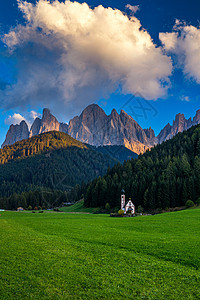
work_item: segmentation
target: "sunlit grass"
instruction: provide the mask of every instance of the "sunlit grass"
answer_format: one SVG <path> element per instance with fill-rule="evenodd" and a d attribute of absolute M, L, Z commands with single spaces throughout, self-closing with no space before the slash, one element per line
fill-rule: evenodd
<path fill-rule="evenodd" d="M 200 241 L 199 237 L 200 225 L 200 209 L 152 216 L 132 218 L 111 218 L 107 215 L 99 215 L 52 213 L 37 214 L 10 212 L 1 212 L 0 223 L 0 284 L 1 288 L 0 299 L 200 299 L 200 276 L 199 272 L 200 262 Z"/>
<path fill-rule="evenodd" d="M 94 213 L 94 212 L 99 210 L 99 208 L 86 208 L 84 205 L 84 200 L 82 200 L 70 206 L 66 207 L 64 207 L 60 208 L 60 211 L 67 212 L 79 212 L 90 213 Z"/>

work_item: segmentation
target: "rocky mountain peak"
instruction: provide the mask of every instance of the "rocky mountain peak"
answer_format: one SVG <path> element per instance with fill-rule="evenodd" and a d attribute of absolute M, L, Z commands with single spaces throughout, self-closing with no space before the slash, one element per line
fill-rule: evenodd
<path fill-rule="evenodd" d="M 175 118 L 174 124 L 175 123 L 179 123 L 181 121 L 185 121 L 185 117 L 184 114 L 178 113 Z"/>
<path fill-rule="evenodd" d="M 198 119 L 198 113 L 195 114 L 197 115 L 193 118 L 193 122 L 191 118 L 190 118 L 187 120 L 184 115 L 180 113 L 176 115 L 176 116 L 172 126 L 168 123 L 161 131 L 158 136 L 158 142 L 161 143 L 166 140 L 170 139 L 178 133 L 188 129 L 195 124 L 196 119 Z M 200 113 L 199 115 L 199 121 L 200 119 Z"/>
<path fill-rule="evenodd" d="M 111 113 L 111 116 L 114 117 L 118 117 L 119 116 L 116 110 L 117 109 L 113 109 Z"/>
<path fill-rule="evenodd" d="M 193 121 L 194 125 L 200 124 L 200 109 L 196 111 L 196 115 L 194 116 Z"/>
<path fill-rule="evenodd" d="M 40 130 L 42 120 L 41 119 L 37 117 L 34 121 L 31 127 L 29 137 L 31 137 L 38 134 Z"/>
<path fill-rule="evenodd" d="M 7 133 L 6 138 L 2 146 L 3 147 L 7 145 L 11 145 L 17 141 L 22 141 L 20 140 L 27 139 L 29 136 L 29 131 L 27 123 L 23 120 L 19 123 L 21 124 L 14 125 L 12 124 L 9 129 Z"/>
<path fill-rule="evenodd" d="M 135 122 L 136 122 L 132 117 L 132 116 L 127 114 L 124 110 L 121 110 L 120 112 L 120 116 L 123 117 L 128 118 L 126 119 L 131 119 Z"/>
<path fill-rule="evenodd" d="M 81 122 L 82 125 L 86 126 L 92 130 L 96 130 L 95 131 L 100 127 L 101 127 L 104 121 L 106 120 L 107 116 L 102 108 L 100 108 L 97 104 L 93 104 L 86 107 L 78 118 L 79 122 Z"/>
<path fill-rule="evenodd" d="M 41 133 L 52 131 L 59 131 L 61 126 L 60 124 L 54 116 L 53 116 L 48 108 L 44 108 L 43 111 L 42 119 L 38 118 L 35 119 L 33 124 L 31 127 L 30 133 L 29 137 L 40 134 Z M 62 126 L 64 129 L 63 125 Z"/>
<path fill-rule="evenodd" d="M 80 118 L 84 121 L 96 118 L 98 119 L 101 118 L 105 118 L 106 116 L 106 115 L 103 109 L 96 104 L 92 104 L 88 106 L 83 110 L 83 111 L 80 116 Z"/>
<path fill-rule="evenodd" d="M 25 120 L 22 120 L 19 125 L 23 126 L 27 126 L 27 124 Z"/>
<path fill-rule="evenodd" d="M 50 117 L 51 115 L 50 110 L 48 108 L 44 108 L 43 110 L 43 114 L 42 119 L 46 119 Z"/>
<path fill-rule="evenodd" d="M 155 137 L 155 133 L 154 130 L 150 127 L 148 129 L 144 129 L 144 131 L 148 139 L 150 139 L 152 142 Z"/>

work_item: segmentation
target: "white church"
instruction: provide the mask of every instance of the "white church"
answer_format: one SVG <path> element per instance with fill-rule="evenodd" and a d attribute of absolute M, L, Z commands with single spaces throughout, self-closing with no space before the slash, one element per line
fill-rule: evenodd
<path fill-rule="evenodd" d="M 135 207 L 131 200 L 131 197 L 127 203 L 126 205 L 125 198 L 125 192 L 123 189 L 121 192 L 121 210 L 124 210 L 125 215 L 127 213 L 131 213 L 132 215 L 135 214 Z"/>

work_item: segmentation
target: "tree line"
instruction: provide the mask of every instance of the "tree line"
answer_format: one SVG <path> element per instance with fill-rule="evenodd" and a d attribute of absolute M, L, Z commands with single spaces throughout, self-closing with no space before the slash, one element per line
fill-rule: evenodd
<path fill-rule="evenodd" d="M 36 190 L 38 191 L 34 191 L 24 192 L 20 194 L 15 193 L 10 196 L 11 197 L 0 197 L 0 208 L 3 208 L 7 210 L 15 210 L 19 207 L 23 207 L 25 209 L 45 209 L 52 208 L 58 206 L 59 206 L 63 203 L 68 202 L 68 197 L 67 192 L 46 190 L 42 191 Z"/>
<path fill-rule="evenodd" d="M 200 125 L 191 128 L 187 131 L 177 134 L 174 138 L 154 147 L 136 159 L 126 161 L 123 165 L 119 164 L 108 170 L 105 176 L 98 177 L 88 184 L 80 193 L 84 193 L 85 203 L 85 207 L 105 207 L 107 202 L 112 208 L 120 206 L 120 195 L 122 188 L 126 190 L 126 199 L 131 198 L 136 207 L 141 206 L 146 210 L 161 209 L 165 209 L 171 207 L 184 206 L 187 200 L 192 200 L 195 204 L 200 196 Z"/>

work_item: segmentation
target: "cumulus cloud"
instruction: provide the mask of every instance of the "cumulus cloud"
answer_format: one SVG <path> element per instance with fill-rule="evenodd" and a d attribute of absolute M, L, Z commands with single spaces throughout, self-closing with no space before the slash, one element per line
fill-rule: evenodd
<path fill-rule="evenodd" d="M 64 2 L 40 0 L 35 4 L 19 0 L 18 5 L 26 20 L 26 26 L 19 25 L 3 36 L 3 42 L 7 45 L 10 56 L 15 58 L 17 63 L 18 75 L 16 83 L 6 89 L 2 95 L 5 106 L 21 106 L 30 105 L 50 107 L 53 111 L 66 110 L 66 114 L 75 107 L 80 108 L 103 97 L 108 98 L 111 93 L 119 90 L 125 94 L 142 94 L 145 99 L 156 99 L 165 95 L 172 70 L 171 59 L 162 52 L 162 48 L 155 45 L 148 32 L 142 29 L 140 21 L 134 16 L 129 17 L 119 10 L 110 8 L 105 8 L 101 5 L 92 9 L 85 3 L 72 2 L 68 0 Z M 136 11 L 137 9 L 129 5 L 129 9 Z"/>
<path fill-rule="evenodd" d="M 11 117 L 11 115 L 5 120 L 5 124 L 9 125 L 13 124 L 14 125 L 18 124 L 23 120 L 27 121 L 26 120 L 22 115 L 18 113 L 14 113 Z"/>
<path fill-rule="evenodd" d="M 200 83 L 200 28 L 195 27 L 191 25 L 187 25 L 183 23 L 183 24 L 177 21 L 174 27 L 174 31 L 170 33 L 160 33 L 159 37 L 163 45 L 167 52 L 171 53 L 176 55 L 178 59 L 178 66 L 182 68 L 185 75 L 194 79 L 198 83 Z"/>
<path fill-rule="evenodd" d="M 41 114 L 36 113 L 38 112 L 32 111 L 28 113 L 27 113 L 26 117 L 25 117 L 18 113 L 14 113 L 13 115 L 9 115 L 7 119 L 5 120 L 5 124 L 9 125 L 13 124 L 14 125 L 19 124 L 24 120 L 27 124 L 29 128 L 30 128 L 32 124 L 35 119 L 35 118 L 40 117 L 41 117 Z"/>

